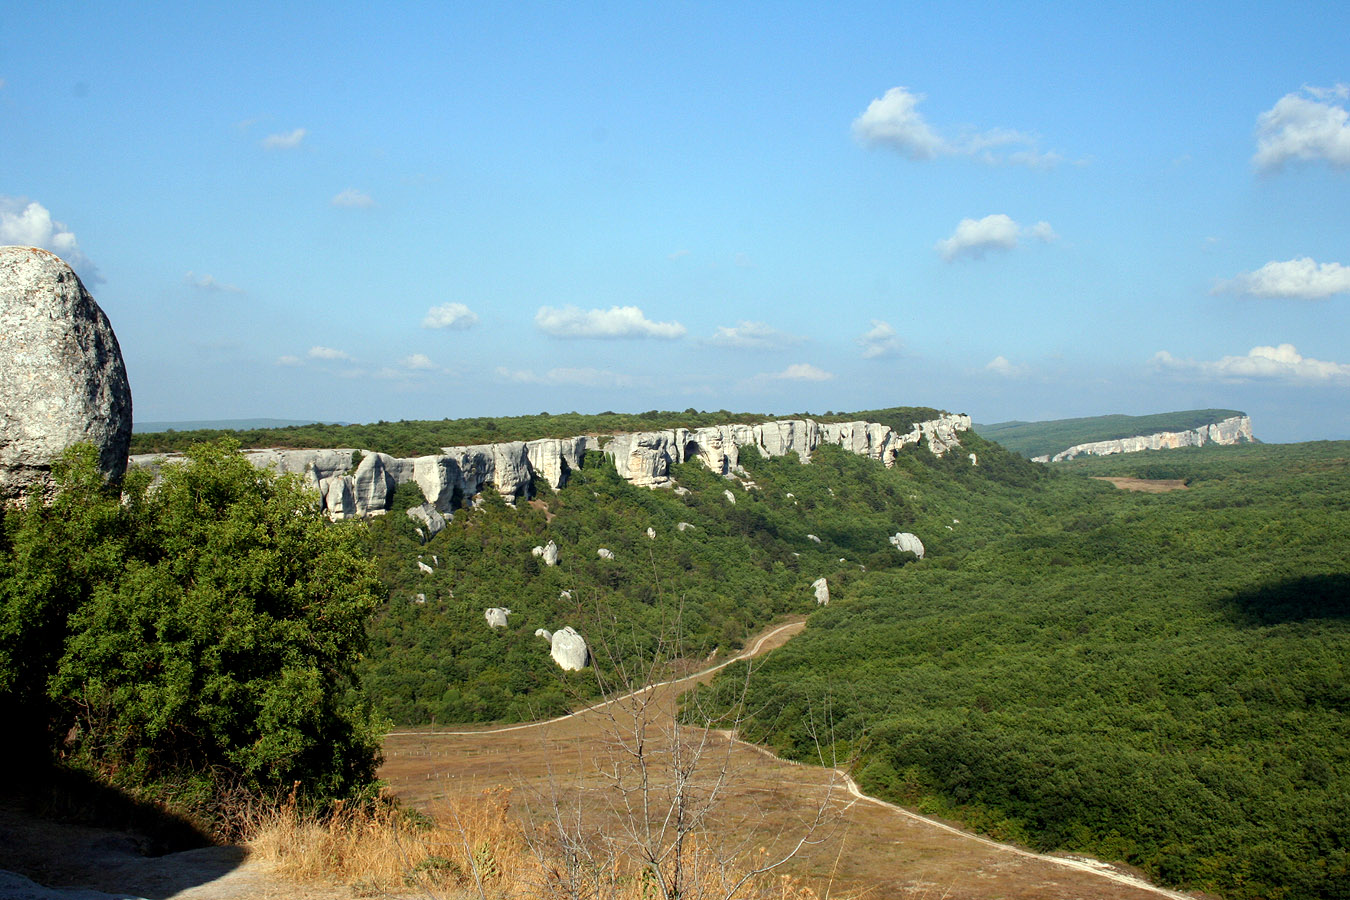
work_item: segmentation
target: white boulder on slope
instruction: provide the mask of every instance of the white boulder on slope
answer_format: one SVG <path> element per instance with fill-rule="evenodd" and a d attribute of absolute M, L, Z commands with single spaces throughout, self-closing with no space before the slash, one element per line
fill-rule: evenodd
<path fill-rule="evenodd" d="M 551 634 L 551 655 L 557 665 L 566 671 L 576 671 L 586 667 L 589 657 L 588 647 L 582 636 L 570 626 L 566 626 L 562 629 Z"/>
<path fill-rule="evenodd" d="M 917 536 L 911 533 L 901 532 L 889 537 L 889 542 L 900 552 L 911 552 L 919 559 L 923 559 L 925 551 L 923 544 Z"/>

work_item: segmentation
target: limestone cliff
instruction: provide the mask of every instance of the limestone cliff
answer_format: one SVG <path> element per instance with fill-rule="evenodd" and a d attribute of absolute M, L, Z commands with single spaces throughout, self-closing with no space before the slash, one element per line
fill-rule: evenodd
<path fill-rule="evenodd" d="M 390 508 L 396 486 L 415 481 L 426 502 L 411 514 L 434 533 L 455 510 L 468 505 L 489 486 L 510 501 L 531 495 L 533 479 L 539 477 L 556 489 L 564 487 L 570 473 L 583 465 L 586 452 L 601 449 L 621 477 L 637 486 L 672 487 L 671 466 L 695 459 L 726 478 L 746 474 L 740 466 L 742 448 L 751 448 L 767 458 L 792 454 L 805 464 L 819 446 L 834 445 L 892 466 L 901 450 L 926 441 L 930 451 L 939 457 L 959 444 L 958 433 L 972 427 L 968 415 L 950 415 L 913 425 L 909 432 L 897 433 L 882 423 L 854 422 L 821 424 L 809 419 L 788 419 L 753 425 L 737 424 L 613 435 L 605 443 L 593 436 L 442 448 L 442 454 L 405 459 L 381 453 L 347 449 L 323 450 L 253 450 L 246 454 L 255 465 L 300 475 L 318 494 L 322 507 L 332 519 L 381 515 Z M 156 455 L 132 456 L 132 464 L 156 466 L 167 458 Z"/>
<path fill-rule="evenodd" d="M 1058 462 L 1084 455 L 1108 455 L 1153 450 L 1203 446 L 1209 443 L 1224 445 L 1254 442 L 1250 418 L 1246 416 L 1236 416 L 1186 431 L 1166 432 L 1079 444 L 1055 454 L 1035 457 L 1033 461 L 1043 463 Z"/>

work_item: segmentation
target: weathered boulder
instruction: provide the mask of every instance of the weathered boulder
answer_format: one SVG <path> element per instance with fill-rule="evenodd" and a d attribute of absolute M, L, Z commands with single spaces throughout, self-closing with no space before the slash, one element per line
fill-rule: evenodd
<path fill-rule="evenodd" d="M 348 476 L 335 476 L 322 479 L 319 483 L 319 489 L 323 506 L 329 517 L 335 521 L 351 517 L 357 514 L 355 500 L 352 489 L 352 478 Z"/>
<path fill-rule="evenodd" d="M 613 560 L 615 557 L 614 553 L 610 550 L 606 548 L 600 548 L 597 552 L 598 558 L 606 560 Z"/>
<path fill-rule="evenodd" d="M 508 608 L 494 607 L 485 609 L 485 619 L 490 628 L 504 628 L 508 626 L 507 617 L 513 612 Z"/>
<path fill-rule="evenodd" d="M 724 490 L 723 495 L 727 502 L 733 505 L 737 504 L 736 503 L 736 499 L 734 494 L 729 490 Z"/>
<path fill-rule="evenodd" d="M 434 572 L 434 570 L 431 566 L 420 560 L 418 560 L 417 565 L 420 572 L 424 574 L 430 574 Z"/>
<path fill-rule="evenodd" d="M 559 600 L 567 601 L 571 601 L 573 598 L 571 591 L 565 589 L 560 591 L 559 596 Z"/>
<path fill-rule="evenodd" d="M 654 540 L 656 536 L 655 528 L 649 526 L 646 530 L 646 535 L 650 540 Z"/>
<path fill-rule="evenodd" d="M 822 577 L 813 582 L 811 586 L 814 592 L 816 601 L 819 605 L 828 605 L 830 600 L 828 583 L 826 578 Z"/>
<path fill-rule="evenodd" d="M 688 529 L 695 528 L 693 524 L 686 522 L 679 522 L 676 527 L 679 532 L 683 532 Z"/>
<path fill-rule="evenodd" d="M 429 501 L 409 508 L 406 513 L 409 518 L 424 523 L 428 538 L 433 537 L 445 528 L 447 520 Z"/>
<path fill-rule="evenodd" d="M 132 398 L 118 342 L 109 321 L 67 262 L 44 250 L 27 247 L 0 247 L 0 500 L 22 497 L 34 483 L 50 491 L 50 465 L 71 445 L 87 441 L 97 449 L 99 469 L 110 479 L 120 479 L 125 471 L 132 426 Z"/>
<path fill-rule="evenodd" d="M 543 547 L 541 555 L 546 566 L 552 567 L 557 565 L 559 556 L 558 546 L 551 540 Z"/>
<path fill-rule="evenodd" d="M 562 629 L 551 634 L 551 656 L 559 667 L 567 671 L 576 671 L 586 667 L 589 657 L 589 653 L 585 640 L 570 626 L 566 626 Z"/>
<path fill-rule="evenodd" d="M 817 544 L 821 544 L 821 539 L 817 535 L 808 533 L 806 536 L 808 539 Z"/>
<path fill-rule="evenodd" d="M 923 559 L 925 550 L 923 544 L 915 534 L 901 532 L 892 536 L 888 541 L 900 552 L 911 552 L 919 559 Z"/>
<path fill-rule="evenodd" d="M 552 632 L 543 628 L 539 628 L 534 632 L 534 636 L 543 638 L 551 643 L 552 637 Z"/>

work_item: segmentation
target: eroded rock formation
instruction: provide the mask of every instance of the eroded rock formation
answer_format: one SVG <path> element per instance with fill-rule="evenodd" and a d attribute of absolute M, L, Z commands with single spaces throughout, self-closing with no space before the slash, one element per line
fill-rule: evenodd
<path fill-rule="evenodd" d="M 911 552 L 919 559 L 923 559 L 925 551 L 922 543 L 918 537 L 911 533 L 900 532 L 890 537 L 889 541 L 900 553 Z"/>
<path fill-rule="evenodd" d="M 822 577 L 813 582 L 811 586 L 814 592 L 815 598 L 818 605 L 828 605 L 830 600 L 828 583 L 826 578 Z"/>
<path fill-rule="evenodd" d="M 589 652 L 585 640 L 570 625 L 551 634 L 551 655 L 557 665 L 566 671 L 578 671 L 588 664 Z"/>
<path fill-rule="evenodd" d="M 49 251 L 28 247 L 0 247 L 0 500 L 21 498 L 33 484 L 49 492 L 51 464 L 71 445 L 87 441 L 97 449 L 99 469 L 110 479 L 119 479 L 125 471 L 132 426 L 132 398 L 119 345 L 109 321 L 70 266 Z"/>
<path fill-rule="evenodd" d="M 494 628 L 504 628 L 508 626 L 507 618 L 512 612 L 509 608 L 497 607 L 494 607 L 485 609 L 485 618 L 489 627 Z"/>
<path fill-rule="evenodd" d="M 1076 445 L 1053 455 L 1034 457 L 1033 461 L 1045 463 L 1069 460 L 1082 455 L 1106 455 L 1153 450 L 1200 446 L 1210 443 L 1225 445 L 1254 442 L 1250 418 L 1246 416 L 1237 416 L 1187 431 L 1158 433 L 1104 441 L 1092 442 Z"/>

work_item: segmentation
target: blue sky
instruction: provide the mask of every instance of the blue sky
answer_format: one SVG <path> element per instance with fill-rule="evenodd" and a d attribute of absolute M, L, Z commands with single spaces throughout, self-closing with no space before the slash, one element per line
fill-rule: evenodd
<path fill-rule="evenodd" d="M 359 421 L 570 411 L 720 408 L 780 413 L 931 404 L 987 422 L 1217 406 L 1247 410 L 1266 441 L 1350 437 L 1350 6 L 1339 4 L 590 4 L 260 5 L 54 3 L 9 5 L 0 44 L 0 243 L 43 243 L 75 264 L 118 331 L 140 421 L 269 416 Z"/>

